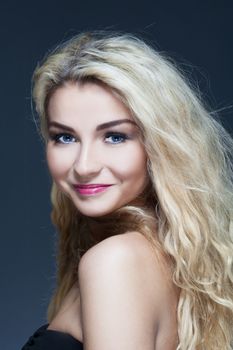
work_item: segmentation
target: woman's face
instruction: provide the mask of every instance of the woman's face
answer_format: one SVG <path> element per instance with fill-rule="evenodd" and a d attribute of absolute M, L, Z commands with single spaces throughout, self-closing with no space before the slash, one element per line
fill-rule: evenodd
<path fill-rule="evenodd" d="M 128 110 L 110 90 L 100 85 L 93 83 L 78 84 L 70 82 L 55 91 L 49 101 L 48 110 L 49 119 L 48 124 L 49 138 L 47 146 L 47 160 L 52 177 L 62 192 L 68 195 L 78 210 L 85 216 L 96 217 L 108 214 L 134 200 L 144 189 L 148 180 L 146 163 L 147 159 L 144 148 L 140 141 L 139 131 Z"/>

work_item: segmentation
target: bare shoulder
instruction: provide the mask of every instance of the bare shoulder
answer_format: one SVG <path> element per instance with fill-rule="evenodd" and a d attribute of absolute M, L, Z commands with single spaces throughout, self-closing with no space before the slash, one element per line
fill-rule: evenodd
<path fill-rule="evenodd" d="M 122 273 L 126 273 L 127 269 L 130 269 L 130 273 L 134 272 L 137 276 L 143 280 L 148 277 L 154 276 L 151 282 L 157 278 L 163 278 L 159 283 L 165 284 L 169 283 L 170 278 L 164 278 L 169 275 L 168 265 L 163 255 L 157 250 L 151 244 L 141 233 L 133 231 L 134 232 L 129 232 L 110 237 L 102 241 L 87 251 L 82 258 L 79 265 L 79 274 L 95 273 L 95 270 L 101 269 L 103 273 L 109 270 L 112 272 L 117 269 L 123 269 Z"/>
<path fill-rule="evenodd" d="M 85 344 L 87 349 L 110 348 L 114 338 L 121 349 L 154 349 L 155 340 L 155 336 L 164 318 L 164 309 L 169 308 L 169 300 L 171 295 L 170 280 L 164 270 L 164 265 L 162 260 L 154 251 L 151 245 L 145 237 L 138 232 L 127 232 L 127 233 L 107 238 L 90 249 L 85 253 L 81 259 L 79 266 L 79 279 L 81 300 L 82 318 L 82 324 Z M 109 344 L 103 336 L 105 333 L 109 334 Z"/>
<path fill-rule="evenodd" d="M 117 235 L 109 237 L 110 238 L 105 239 L 88 250 L 83 256 L 80 262 L 80 266 L 88 264 L 88 261 L 92 262 L 92 260 L 99 259 L 104 262 L 107 260 L 112 259 L 117 257 L 119 258 L 126 255 L 128 259 L 139 258 L 139 256 L 143 255 L 143 250 L 145 254 L 145 250 L 146 248 L 148 253 L 150 249 L 149 243 L 143 235 L 137 232 L 128 232 L 126 233 Z"/>

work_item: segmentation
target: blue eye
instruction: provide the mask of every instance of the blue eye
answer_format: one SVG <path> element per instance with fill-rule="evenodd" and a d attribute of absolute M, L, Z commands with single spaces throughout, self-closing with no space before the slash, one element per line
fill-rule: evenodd
<path fill-rule="evenodd" d="M 117 144 L 125 142 L 128 138 L 126 134 L 121 133 L 111 132 L 112 133 L 107 133 L 105 136 L 105 142 L 112 144 Z"/>
<path fill-rule="evenodd" d="M 61 134 L 56 134 L 52 136 L 52 139 L 57 143 L 67 144 L 72 143 L 76 141 L 75 137 L 69 134 L 63 133 L 59 133 Z"/>

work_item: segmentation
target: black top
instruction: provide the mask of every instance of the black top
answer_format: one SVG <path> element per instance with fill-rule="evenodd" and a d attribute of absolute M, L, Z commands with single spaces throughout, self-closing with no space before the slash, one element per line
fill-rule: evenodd
<path fill-rule="evenodd" d="M 83 350 L 83 344 L 72 336 L 67 333 L 62 332 L 53 330 L 47 330 L 48 325 L 44 325 L 37 330 L 28 340 L 21 350 Z"/>

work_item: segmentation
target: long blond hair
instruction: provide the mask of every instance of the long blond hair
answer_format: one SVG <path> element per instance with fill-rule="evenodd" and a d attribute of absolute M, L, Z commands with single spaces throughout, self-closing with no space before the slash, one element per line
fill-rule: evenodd
<path fill-rule="evenodd" d="M 47 140 L 47 104 L 53 92 L 67 81 L 80 82 L 93 81 L 102 83 L 111 88 L 129 109 L 142 132 L 144 145 L 149 159 L 148 166 L 151 182 L 150 201 L 156 223 L 160 246 L 164 253 L 171 258 L 174 282 L 181 290 L 177 312 L 179 340 L 178 350 L 230 350 L 233 329 L 233 244 L 232 221 L 233 214 L 232 165 L 230 157 L 233 146 L 233 140 L 220 124 L 208 113 L 200 99 L 177 67 L 166 58 L 139 39 L 131 35 L 98 33 L 84 33 L 73 38 L 52 51 L 36 70 L 33 77 L 34 85 L 33 95 L 37 111 L 40 117 L 42 134 Z M 62 195 L 54 183 L 52 191 L 53 212 L 52 217 L 60 236 L 58 259 L 58 277 L 57 288 L 49 308 L 49 321 L 53 318 L 57 311 L 61 302 L 76 278 L 77 265 L 82 254 L 91 246 L 96 243 L 88 233 L 83 219 L 69 199 Z M 141 232 L 156 245 L 155 236 L 150 226 L 151 212 L 139 207 L 125 208 L 130 212 L 136 211 L 136 222 Z"/>

